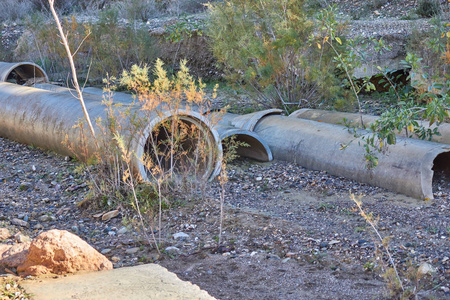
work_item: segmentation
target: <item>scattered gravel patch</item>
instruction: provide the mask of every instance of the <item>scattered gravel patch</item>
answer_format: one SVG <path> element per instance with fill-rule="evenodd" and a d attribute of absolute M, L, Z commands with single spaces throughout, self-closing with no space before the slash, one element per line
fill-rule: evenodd
<path fill-rule="evenodd" d="M 320 294 L 325 299 L 383 298 L 386 292 L 379 271 L 366 271 L 363 266 L 374 260 L 375 252 L 381 245 L 349 199 L 349 192 L 363 195 L 363 208 L 379 217 L 378 227 L 382 236 L 392 236 L 390 246 L 396 262 L 402 271 L 409 264 L 430 263 L 436 270 L 432 283 L 425 285 L 424 295 L 431 295 L 440 299 L 448 296 L 450 277 L 450 253 L 449 181 L 443 175 L 435 180 L 436 200 L 424 202 L 318 171 L 307 170 L 295 164 L 283 162 L 261 163 L 240 159 L 230 165 L 229 178 L 226 190 L 223 244 L 217 248 L 219 221 L 219 185 L 215 182 L 208 193 L 164 212 L 162 234 L 164 251 L 160 256 L 130 224 L 134 217 L 122 207 L 111 207 L 93 211 L 80 208 L 76 204 L 83 200 L 88 190 L 86 175 L 78 171 L 76 162 L 48 151 L 44 151 L 0 138 L 0 227 L 7 227 L 14 236 L 19 232 L 32 238 L 42 231 L 55 228 L 68 230 L 78 235 L 110 259 L 118 267 L 156 262 L 177 273 L 182 279 L 191 281 L 220 299 L 299 299 L 316 298 Z M 13 239 L 5 239 L 5 243 L 13 243 Z"/>

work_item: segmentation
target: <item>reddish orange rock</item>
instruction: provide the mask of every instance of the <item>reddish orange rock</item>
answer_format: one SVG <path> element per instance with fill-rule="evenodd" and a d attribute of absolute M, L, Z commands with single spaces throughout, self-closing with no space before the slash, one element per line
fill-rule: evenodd
<path fill-rule="evenodd" d="M 105 256 L 101 254 L 79 237 L 67 231 L 54 229 L 40 234 L 32 241 L 28 250 L 28 254 L 25 262 L 17 268 L 18 273 L 23 276 L 31 275 L 35 276 L 48 273 L 59 274 L 73 273 L 79 271 L 95 271 L 112 269 L 113 265 Z"/>
<path fill-rule="evenodd" d="M 11 245 L 0 244 L 0 269 L 5 267 L 8 268 L 13 268 L 24 263 L 26 260 L 30 243 L 26 242 L 27 243 L 23 243 Z"/>

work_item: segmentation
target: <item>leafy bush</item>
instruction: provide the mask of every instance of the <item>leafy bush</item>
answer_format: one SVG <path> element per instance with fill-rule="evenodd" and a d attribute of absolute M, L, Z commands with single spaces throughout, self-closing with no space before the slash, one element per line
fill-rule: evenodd
<path fill-rule="evenodd" d="M 442 10 L 439 0 L 419 0 L 417 4 L 417 6 L 416 11 L 419 16 L 427 18 L 435 16 L 441 14 Z"/>
<path fill-rule="evenodd" d="M 304 0 L 286 1 L 232 0 L 210 5 L 210 20 L 207 31 L 211 41 L 212 50 L 215 56 L 224 67 L 228 80 L 238 86 L 242 87 L 255 98 L 263 107 L 282 107 L 287 111 L 294 107 L 316 106 L 322 99 L 330 97 L 339 90 L 331 62 L 330 49 L 312 47 L 308 41 L 310 35 L 315 31 L 315 23 L 304 14 Z"/>

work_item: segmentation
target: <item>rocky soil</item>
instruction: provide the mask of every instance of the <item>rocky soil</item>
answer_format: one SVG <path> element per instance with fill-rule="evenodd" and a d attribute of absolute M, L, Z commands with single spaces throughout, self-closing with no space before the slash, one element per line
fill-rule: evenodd
<path fill-rule="evenodd" d="M 441 176 L 435 180 L 436 200 L 426 202 L 391 193 L 382 189 L 328 175 L 324 172 L 310 171 L 294 164 L 282 162 L 258 163 L 246 160 L 239 160 L 230 165 L 230 179 L 226 187 L 225 212 L 222 246 L 216 247 L 220 220 L 219 199 L 220 186 L 215 182 L 206 196 L 189 201 L 183 201 L 164 212 L 162 234 L 164 242 L 162 256 L 131 226 L 133 215 L 121 207 L 106 207 L 96 210 L 80 208 L 77 203 L 84 199 L 88 190 L 86 175 L 79 171 L 77 163 L 65 157 L 0 138 L 0 227 L 8 228 L 15 235 L 1 243 L 16 243 L 22 241 L 24 235 L 32 238 L 43 231 L 55 228 L 68 230 L 78 235 L 110 259 L 118 267 L 155 262 L 178 274 L 180 278 L 193 282 L 219 299 L 383 299 L 389 294 L 382 277 L 381 245 L 350 199 L 349 192 L 362 196 L 364 210 L 379 217 L 378 229 L 383 237 L 391 236 L 389 246 L 399 269 L 404 272 L 410 264 L 417 266 L 426 262 L 432 266 L 433 272 L 421 281 L 421 298 L 427 299 L 433 296 L 440 300 L 450 296 L 450 214 L 450 188 L 448 179 Z M 17 270 L 7 268 L 0 273 L 14 274 Z M 115 208 L 112 218 L 102 216 Z"/>
<path fill-rule="evenodd" d="M 121 205 L 89 209 L 82 208 L 78 205 L 88 194 L 88 178 L 76 162 L 66 157 L 0 138 L 0 227 L 8 228 L 13 234 L 11 238 L 0 239 L 2 243 L 19 243 L 34 237 L 43 231 L 55 228 L 68 230 L 78 235 L 110 259 L 116 268 L 152 262 L 159 264 L 178 274 L 180 278 L 193 282 L 219 299 L 388 299 L 390 290 L 381 276 L 386 260 L 381 243 L 350 200 L 350 193 L 361 195 L 364 209 L 379 217 L 378 228 L 382 237 L 391 237 L 389 246 L 406 286 L 413 286 L 406 280 L 409 266 L 431 266 L 432 272 L 418 283 L 422 289 L 419 294 L 422 299 L 450 299 L 450 181 L 445 174 L 436 174 L 434 182 L 435 200 L 425 202 L 388 192 L 382 189 L 331 176 L 324 172 L 307 170 L 297 165 L 283 162 L 257 163 L 246 160 L 238 160 L 230 165 L 230 180 L 226 187 L 223 242 L 218 248 L 220 214 L 219 185 L 214 183 L 207 195 L 200 195 L 189 201 L 180 201 L 164 212 L 161 232 L 164 241 L 161 256 L 133 226 L 135 215 Z M 320 2 L 337 2 L 344 15 L 368 19 L 370 23 L 358 21 L 367 33 L 387 30 L 402 31 L 396 26 L 386 26 L 385 18 L 397 18 L 409 15 L 416 0 L 394 1 L 333 0 Z M 0 272 L 0 299 L 21 299 L 26 297 L 13 279 L 17 270 L 2 268 Z M 17 24 L 4 24 L 0 29 L 4 49 L 11 49 L 24 28 Z M 369 6 L 368 2 L 383 3 L 379 7 Z M 408 22 L 395 20 L 400 26 Z"/>

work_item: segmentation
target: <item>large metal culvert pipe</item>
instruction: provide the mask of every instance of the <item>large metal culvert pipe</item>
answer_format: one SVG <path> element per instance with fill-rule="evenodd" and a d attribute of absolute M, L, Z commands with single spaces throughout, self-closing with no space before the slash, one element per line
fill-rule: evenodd
<path fill-rule="evenodd" d="M 246 124 L 239 123 L 239 115 L 229 114 L 215 113 L 213 118 L 209 118 L 210 122 L 214 128 L 219 133 L 220 141 L 235 135 L 235 141 L 239 143 L 245 143 L 247 147 L 239 146 L 236 150 L 238 155 L 263 162 L 272 161 L 273 157 L 270 149 L 265 141 L 252 131 L 253 130 L 253 126 L 261 116 L 260 113 L 256 113 L 250 120 L 245 120 Z M 35 87 L 38 88 L 65 94 L 74 94 L 76 91 L 63 87 L 45 83 L 43 84 L 36 84 Z M 115 103 L 130 104 L 134 102 L 133 96 L 130 94 L 119 92 L 112 92 L 112 97 Z M 102 97 L 107 96 L 102 89 L 91 87 L 87 87 L 83 89 L 83 94 L 91 97 L 95 95 L 99 97 L 98 100 L 102 100 Z M 229 118 L 231 115 L 236 124 L 230 124 L 226 126 L 220 125 L 226 123 L 222 118 Z M 264 114 L 273 113 L 280 114 L 281 110 L 274 109 L 269 112 L 265 111 Z M 216 124 L 219 119 L 221 124 Z M 238 127 L 235 127 L 237 123 Z"/>
<path fill-rule="evenodd" d="M 342 126 L 270 114 L 262 117 L 254 126 L 254 132 L 266 142 L 272 151 L 274 158 L 294 162 L 306 168 L 326 171 L 333 175 L 345 177 L 360 182 L 364 182 L 376 186 L 383 187 L 389 190 L 422 199 L 433 199 L 432 182 L 434 170 L 440 168 L 444 162 L 448 164 L 450 160 L 450 147 L 436 143 L 399 137 L 396 145 L 389 146 L 387 155 L 379 154 L 378 166 L 370 170 L 366 168 L 366 162 L 364 158 L 364 149 L 357 144 L 364 141 L 356 139 Z M 241 123 L 245 123 L 245 115 L 239 117 Z M 345 150 L 341 150 L 342 145 L 348 145 Z M 249 115 L 248 121 L 254 117 Z M 233 122 L 231 117 L 227 122 Z"/>
<path fill-rule="evenodd" d="M 74 156 L 73 150 L 83 157 L 84 150 L 92 154 L 95 148 L 93 138 L 86 132 L 86 145 L 80 139 L 80 128 L 74 128 L 75 124 L 84 118 L 79 102 L 76 98 L 64 93 L 57 93 L 35 88 L 22 86 L 6 82 L 0 82 L 0 136 L 23 143 L 31 144 L 35 146 L 55 151 L 64 155 Z M 210 125 L 208 120 L 196 112 L 180 110 L 176 112 L 166 111 L 159 115 L 153 114 L 144 126 L 132 140 L 131 150 L 137 154 L 133 164 L 134 169 L 144 180 L 148 180 L 147 171 L 140 160 L 146 152 L 150 155 L 151 149 L 147 146 L 147 142 L 151 135 L 157 132 L 162 123 L 175 118 L 185 125 L 190 128 L 194 127 L 205 139 L 207 153 L 203 168 L 202 177 L 209 177 L 217 175 L 221 166 L 222 150 L 219 135 Z M 107 120 L 107 113 L 98 96 L 92 95 L 85 95 L 85 103 L 92 119 L 100 119 Z M 185 141 L 185 150 L 195 144 L 196 140 Z M 71 145 L 72 149 L 62 142 L 67 138 Z M 95 130 L 98 136 L 101 130 L 95 123 Z M 134 106 L 133 110 L 140 114 L 139 106 Z"/>
<path fill-rule="evenodd" d="M 23 84 L 30 80 L 34 82 L 48 82 L 48 77 L 44 70 L 39 66 L 35 64 L 30 62 L 8 63 L 4 62 L 0 62 L 0 82 L 13 82 L 19 84 Z"/>
<path fill-rule="evenodd" d="M 335 124 L 340 124 L 344 125 L 344 119 L 361 129 L 361 115 L 357 113 L 338 112 L 314 109 L 300 109 L 288 115 L 290 117 L 299 118 L 317 121 L 326 123 Z M 439 135 L 432 135 L 431 141 L 439 143 L 450 144 L 450 123 L 442 123 L 438 128 Z M 375 122 L 380 117 L 365 114 L 362 115 L 363 123 L 366 127 Z M 427 129 L 433 130 L 438 126 L 434 125 L 430 126 L 428 121 L 416 121 Z M 401 136 L 405 136 L 405 132 L 401 131 L 396 133 L 396 134 Z M 420 138 L 413 134 L 411 138 L 418 139 Z"/>

